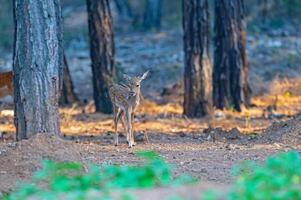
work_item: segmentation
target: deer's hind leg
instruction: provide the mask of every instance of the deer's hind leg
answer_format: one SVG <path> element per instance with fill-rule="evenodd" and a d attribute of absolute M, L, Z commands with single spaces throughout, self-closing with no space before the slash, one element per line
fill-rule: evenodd
<path fill-rule="evenodd" d="M 114 106 L 113 110 L 114 118 L 114 128 L 115 130 L 114 143 L 116 147 L 118 144 L 118 122 L 122 113 L 122 110 L 117 107 Z"/>
<path fill-rule="evenodd" d="M 128 129 L 125 119 L 126 121 L 125 117 L 126 119 L 125 113 L 122 109 L 122 113 L 121 111 L 120 117 L 124 131 L 126 135 L 126 139 L 128 144 L 129 142 L 129 133 L 128 135 L 127 130 Z"/>

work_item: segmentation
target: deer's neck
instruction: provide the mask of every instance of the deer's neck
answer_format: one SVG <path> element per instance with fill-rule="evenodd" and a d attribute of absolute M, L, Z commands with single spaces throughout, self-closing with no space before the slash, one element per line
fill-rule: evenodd
<path fill-rule="evenodd" d="M 134 110 L 140 103 L 140 90 L 136 91 L 136 93 L 134 97 L 133 95 L 132 101 Z"/>

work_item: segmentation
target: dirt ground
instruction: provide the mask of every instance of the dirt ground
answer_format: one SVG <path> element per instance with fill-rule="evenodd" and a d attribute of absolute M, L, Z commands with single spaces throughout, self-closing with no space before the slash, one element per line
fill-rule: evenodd
<path fill-rule="evenodd" d="M 165 160 L 175 166 L 174 175 L 187 174 L 198 177 L 201 181 L 226 184 L 231 182 L 230 170 L 233 165 L 245 160 L 253 160 L 261 162 L 269 155 L 282 151 L 293 149 L 301 151 L 301 117 L 300 115 L 288 121 L 275 123 L 263 133 L 259 135 L 250 135 L 242 134 L 235 129 L 228 132 L 221 131 L 221 129 L 207 129 L 203 131 L 191 133 L 182 133 L 168 134 L 160 132 L 152 133 L 148 133 L 150 143 L 145 143 L 142 133 L 136 134 L 137 146 L 131 149 L 126 146 L 125 138 L 121 136 L 121 144 L 116 147 L 113 144 L 113 134 L 109 132 L 96 136 L 56 136 L 38 135 L 28 140 L 17 142 L 7 138 L 0 142 L 0 191 L 7 192 L 14 188 L 17 182 L 29 181 L 32 173 L 40 167 L 40 161 L 43 159 L 51 159 L 57 161 L 75 161 L 84 163 L 87 167 L 89 163 L 95 163 L 99 164 L 105 162 L 114 164 L 137 163 L 141 162 L 134 155 L 134 151 L 145 150 L 153 150 L 161 154 Z"/>
<path fill-rule="evenodd" d="M 151 76 L 145 82 L 142 89 L 145 99 L 136 115 L 134 123 L 137 145 L 130 150 L 125 143 L 125 137 L 121 135 L 121 144 L 115 148 L 113 144 L 113 124 L 110 115 L 95 113 L 91 99 L 91 83 L 86 81 L 91 79 L 87 48 L 81 52 L 68 50 L 69 62 L 75 85 L 76 93 L 80 95 L 82 102 L 85 98 L 89 103 L 84 105 L 80 104 L 67 108 L 60 109 L 62 135 L 56 136 L 38 135 L 28 140 L 18 142 L 14 141 L 15 130 L 13 123 L 13 114 L 11 105 L 6 106 L 0 113 L 0 130 L 4 133 L 0 143 L 0 192 L 10 192 L 18 182 L 29 181 L 33 172 L 40 168 L 41 159 L 51 159 L 57 161 L 78 161 L 87 166 L 91 163 L 99 164 L 105 162 L 114 164 L 137 163 L 142 162 L 134 156 L 134 152 L 141 150 L 153 150 L 159 153 L 170 163 L 175 166 L 174 175 L 187 174 L 198 177 L 201 181 L 227 186 L 232 180 L 230 173 L 232 166 L 244 160 L 253 160 L 261 162 L 268 156 L 275 153 L 292 149 L 301 151 L 301 82 L 300 74 L 301 68 L 296 60 L 300 59 L 296 51 L 301 45 L 300 38 L 249 38 L 250 78 L 253 91 L 252 107 L 243 109 L 240 114 L 229 109 L 215 111 L 213 120 L 209 123 L 207 119 L 189 119 L 182 115 L 182 105 L 183 86 L 181 80 L 183 71 L 182 60 L 182 46 L 179 34 L 169 33 L 158 34 L 134 35 L 117 38 L 117 64 L 121 63 L 121 68 L 125 73 L 134 74 L 141 73 L 147 69 L 151 69 Z M 290 61 L 290 70 L 282 70 L 283 66 L 287 66 Z M 149 139 L 149 144 L 143 139 L 146 134 Z M 292 56 L 291 60 L 285 59 L 288 54 Z"/>

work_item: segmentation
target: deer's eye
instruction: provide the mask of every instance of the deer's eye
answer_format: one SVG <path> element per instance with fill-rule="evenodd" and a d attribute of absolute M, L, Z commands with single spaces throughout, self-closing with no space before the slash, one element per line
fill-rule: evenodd
<path fill-rule="evenodd" d="M 141 85 L 137 84 L 136 87 L 139 87 Z"/>

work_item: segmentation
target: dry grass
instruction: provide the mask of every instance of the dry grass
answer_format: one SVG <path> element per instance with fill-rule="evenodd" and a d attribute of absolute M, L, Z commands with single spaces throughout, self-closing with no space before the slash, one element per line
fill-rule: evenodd
<path fill-rule="evenodd" d="M 284 120 L 301 112 L 301 93 L 299 89 L 301 88 L 301 78 L 298 79 L 273 82 L 269 93 L 263 96 L 254 97 L 252 100 L 253 107 L 249 108 L 243 108 L 242 113 L 235 112 L 230 109 L 215 111 L 215 118 L 210 124 L 215 128 L 220 127 L 225 130 L 229 130 L 233 128 L 237 128 L 244 133 L 250 133 L 259 132 L 267 128 L 274 120 Z M 187 119 L 181 115 L 183 111 L 180 101 L 177 103 L 171 103 L 160 105 L 145 99 L 137 113 L 137 117 L 134 123 L 134 129 L 136 132 L 161 133 L 171 134 L 178 133 L 190 133 L 201 132 L 208 127 L 208 121 L 205 119 Z M 66 135 L 97 135 L 109 132 L 113 132 L 113 124 L 110 115 L 105 115 L 94 112 L 94 108 L 92 102 L 85 107 L 75 106 L 71 108 L 60 108 L 61 122 L 61 131 Z M 0 114 L 3 116 L 0 121 L 0 130 L 9 133 L 15 133 L 12 112 L 5 110 Z M 268 107 L 275 104 L 278 109 L 268 113 L 273 118 L 266 118 L 265 113 Z M 119 130 L 123 131 L 120 124 Z M 275 100 L 277 95 L 277 102 Z M 174 97 L 179 99 L 179 97 Z"/>

